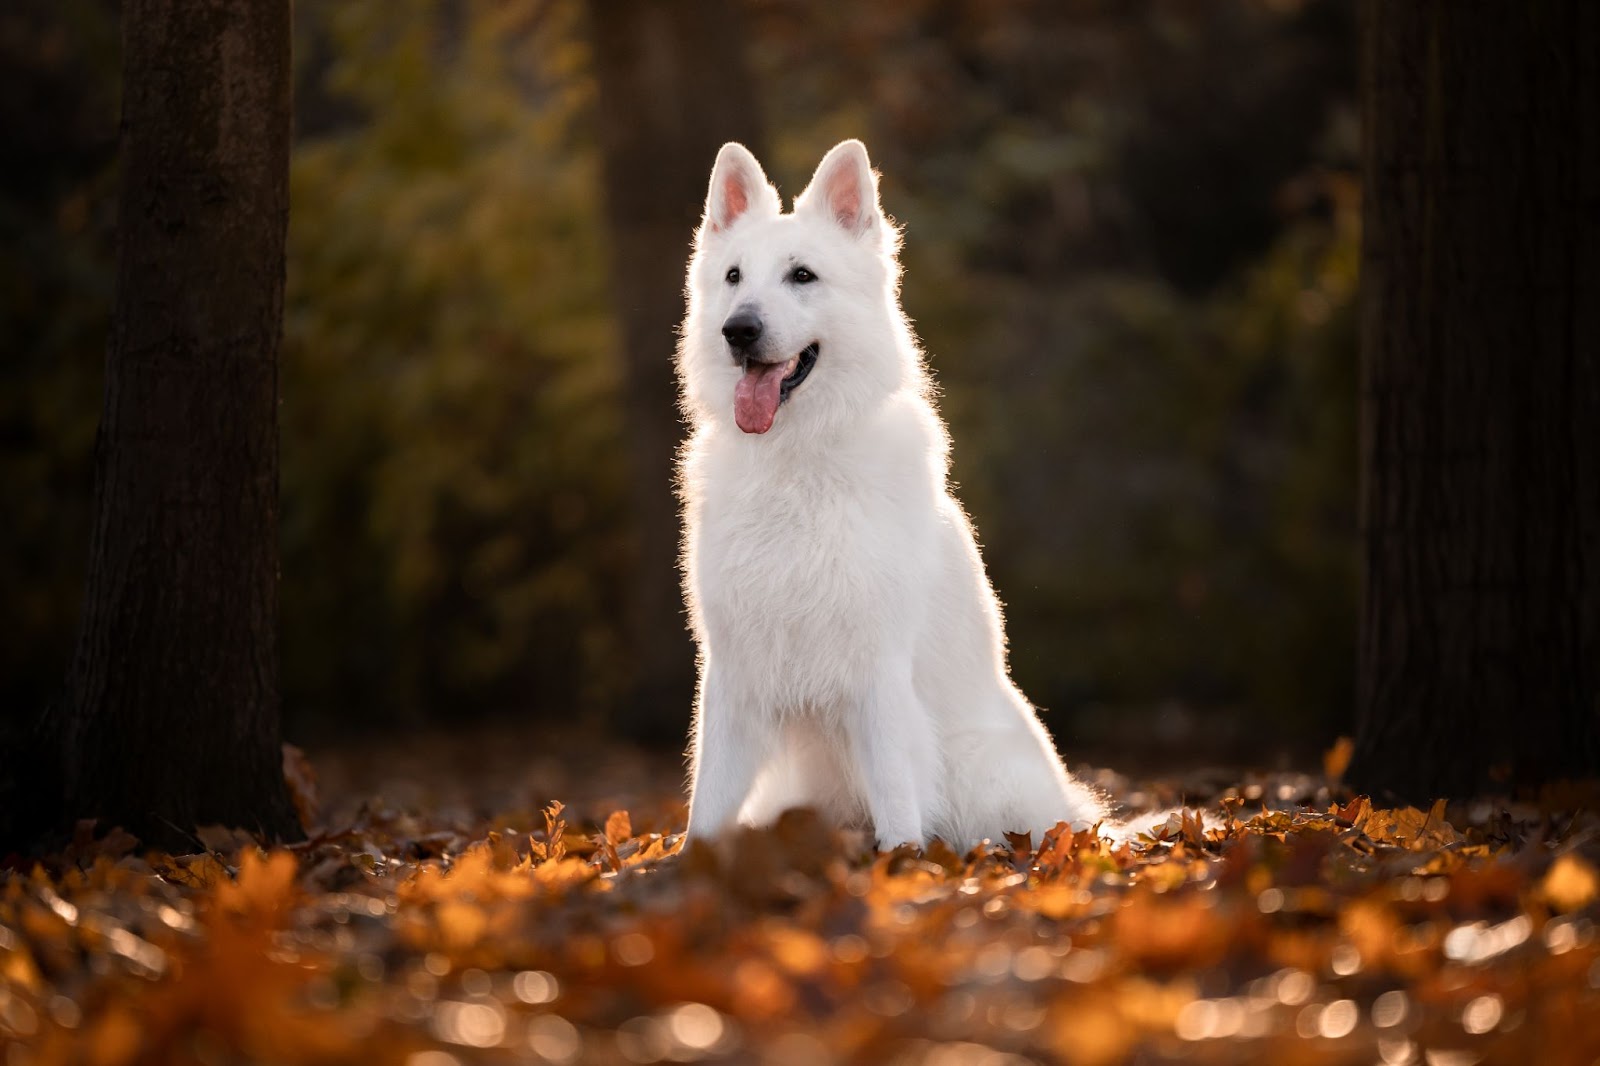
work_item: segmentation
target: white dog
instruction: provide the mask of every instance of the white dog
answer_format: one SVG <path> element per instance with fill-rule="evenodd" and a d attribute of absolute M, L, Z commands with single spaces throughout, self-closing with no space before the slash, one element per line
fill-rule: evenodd
<path fill-rule="evenodd" d="M 1066 772 L 1032 707 L 1008 677 L 1000 604 L 987 579 L 971 525 L 947 486 L 947 434 L 933 403 L 931 381 L 898 300 L 898 233 L 879 208 L 876 179 L 863 144 L 849 139 L 828 152 L 789 215 L 751 152 L 730 142 L 718 154 L 688 273 L 688 309 L 678 360 L 683 403 L 694 431 L 680 458 L 686 598 L 701 654 L 693 748 L 689 836 L 713 837 L 736 822 L 762 825 L 790 806 L 814 806 L 840 824 L 871 825 L 881 847 L 940 838 L 962 847 L 1012 831 L 1039 834 L 1065 820 L 1078 829 L 1104 818 L 1102 797 Z"/>

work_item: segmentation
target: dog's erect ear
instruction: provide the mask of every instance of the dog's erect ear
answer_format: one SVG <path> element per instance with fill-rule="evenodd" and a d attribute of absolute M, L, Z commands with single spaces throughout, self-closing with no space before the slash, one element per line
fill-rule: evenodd
<path fill-rule="evenodd" d="M 753 154 L 741 144 L 729 142 L 720 150 L 712 171 L 702 226 L 713 232 L 724 231 L 748 213 L 777 215 L 780 210 L 779 197 Z"/>
<path fill-rule="evenodd" d="M 823 211 L 851 234 L 861 236 L 876 228 L 881 221 L 876 179 L 864 143 L 851 139 L 839 143 L 824 156 L 807 188 L 796 200 L 796 211 Z"/>

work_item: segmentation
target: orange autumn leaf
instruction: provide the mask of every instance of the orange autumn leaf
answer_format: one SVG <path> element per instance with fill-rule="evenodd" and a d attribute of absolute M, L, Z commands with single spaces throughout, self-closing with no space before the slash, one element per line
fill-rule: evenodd
<path fill-rule="evenodd" d="M 130 855 L 81 835 L 70 860 L 0 877 L 0 972 L 15 1006 L 0 1005 L 0 1041 L 26 1036 L 37 1066 L 97 1061 L 109 1066 L 203 1066 L 195 1048 L 228 1062 L 326 1066 L 349 1061 L 465 1064 L 498 1054 L 568 1062 L 693 1060 L 839 1063 L 979 1059 L 999 1048 L 1024 1059 L 1108 1065 L 1126 1061 L 1317 1061 L 1318 1040 L 1350 1061 L 1383 1061 L 1377 1018 L 1402 1017 L 1408 1032 L 1445 1025 L 1476 1047 L 1461 1024 L 1523 1011 L 1518 1027 L 1492 1031 L 1515 1060 L 1559 1063 L 1600 1051 L 1582 1029 L 1553 1022 L 1579 1003 L 1600 953 L 1581 912 L 1600 903 L 1594 818 L 1580 811 L 1554 820 L 1534 805 L 1381 809 L 1309 777 L 1268 779 L 1257 808 L 1232 796 L 1222 817 L 1175 813 L 1149 835 L 1125 843 L 1062 825 L 1033 840 L 961 850 L 939 842 L 877 854 L 869 840 L 804 811 L 683 854 L 681 803 L 630 795 L 629 807 L 546 804 L 472 820 L 378 805 L 294 848 L 192 856 Z"/>
<path fill-rule="evenodd" d="M 629 813 L 624 810 L 618 810 L 609 815 L 605 823 L 604 832 L 605 839 L 613 846 L 626 842 L 633 835 Z"/>
<path fill-rule="evenodd" d="M 1600 876 L 1595 867 L 1579 855 L 1568 853 L 1560 856 L 1552 865 L 1540 883 L 1539 890 L 1544 899 L 1561 912 L 1570 912 L 1583 909 L 1600 897 Z"/>
<path fill-rule="evenodd" d="M 1322 756 L 1323 773 L 1329 780 L 1339 780 L 1343 775 L 1354 752 L 1354 740 L 1350 737 L 1341 735 Z"/>

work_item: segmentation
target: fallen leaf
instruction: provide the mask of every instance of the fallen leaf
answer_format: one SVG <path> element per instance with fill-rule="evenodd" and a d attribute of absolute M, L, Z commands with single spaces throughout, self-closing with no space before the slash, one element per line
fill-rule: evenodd
<path fill-rule="evenodd" d="M 1341 779 L 1351 759 L 1354 749 L 1354 740 L 1350 737 L 1341 735 L 1322 756 L 1323 772 L 1328 779 L 1336 781 Z"/>
<path fill-rule="evenodd" d="M 1544 899 L 1560 912 L 1572 912 L 1588 906 L 1600 895 L 1600 876 L 1592 865 L 1581 857 L 1570 852 L 1560 856 L 1550 867 L 1540 885 L 1540 891 Z"/>

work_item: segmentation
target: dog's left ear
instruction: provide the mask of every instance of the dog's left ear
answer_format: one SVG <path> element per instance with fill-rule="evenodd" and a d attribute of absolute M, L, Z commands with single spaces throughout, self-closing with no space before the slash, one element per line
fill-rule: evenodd
<path fill-rule="evenodd" d="M 808 186 L 796 200 L 796 211 L 823 211 L 850 234 L 859 237 L 874 231 L 882 224 L 882 214 L 878 203 L 877 180 L 863 143 L 855 138 L 839 143 L 824 156 Z"/>

